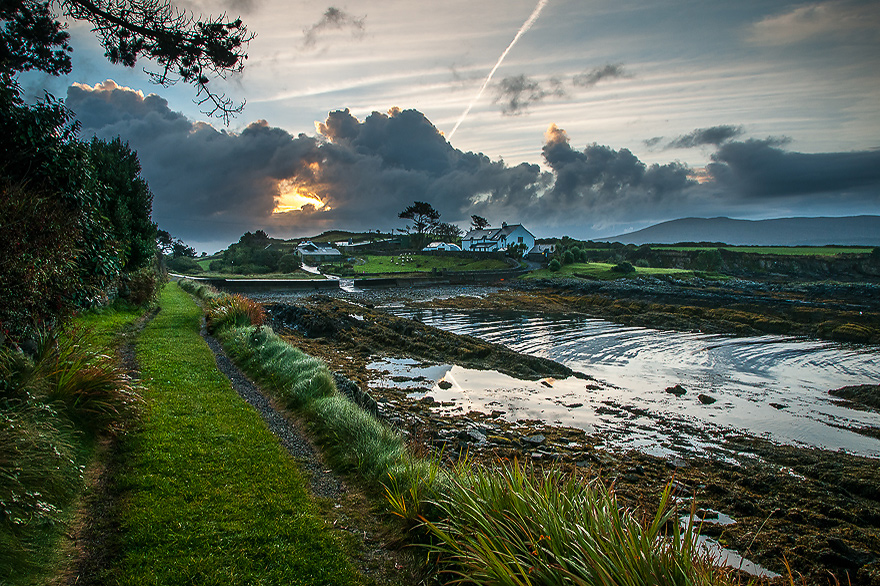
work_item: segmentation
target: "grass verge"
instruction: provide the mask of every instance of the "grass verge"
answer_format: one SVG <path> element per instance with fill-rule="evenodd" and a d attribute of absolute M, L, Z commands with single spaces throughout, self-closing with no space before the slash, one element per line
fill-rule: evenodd
<path fill-rule="evenodd" d="M 137 353 L 149 405 L 141 431 L 124 441 L 124 464 L 115 481 L 115 490 L 122 500 L 120 550 L 116 565 L 107 569 L 106 581 L 125 584 L 358 584 L 358 579 L 337 539 L 325 528 L 300 471 L 256 413 L 234 392 L 227 378 L 217 370 L 213 354 L 199 335 L 200 308 L 177 285 L 169 284 L 161 296 L 161 311 L 141 334 Z"/>
<path fill-rule="evenodd" d="M 45 583 L 65 570 L 68 535 L 79 500 L 85 488 L 84 471 L 96 458 L 96 446 L 102 437 L 121 432 L 123 420 L 136 417 L 137 397 L 130 381 L 110 359 L 117 332 L 127 327 L 143 314 L 143 309 L 125 304 L 117 304 L 101 311 L 91 311 L 79 316 L 65 332 L 44 334 L 33 356 L 4 347 L 0 348 L 0 583 L 11 585 Z"/>

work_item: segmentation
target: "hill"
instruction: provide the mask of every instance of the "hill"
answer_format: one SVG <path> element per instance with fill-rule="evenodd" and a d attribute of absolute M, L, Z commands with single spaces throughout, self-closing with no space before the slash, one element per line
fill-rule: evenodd
<path fill-rule="evenodd" d="M 713 218 L 686 218 L 664 222 L 638 231 L 594 240 L 638 245 L 647 244 L 670 244 L 682 242 L 721 242 L 732 245 L 793 246 L 855 245 L 862 246 L 880 246 L 880 216 L 866 216 L 847 217 L 810 217 L 760 220 L 742 220 L 723 217 Z"/>

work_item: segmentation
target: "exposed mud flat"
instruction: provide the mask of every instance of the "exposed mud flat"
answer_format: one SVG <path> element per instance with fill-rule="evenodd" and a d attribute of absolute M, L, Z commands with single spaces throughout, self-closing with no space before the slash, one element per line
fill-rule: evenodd
<path fill-rule="evenodd" d="M 698 279 L 684 280 L 651 278 L 622 281 L 586 281 L 582 280 L 518 282 L 507 288 L 482 297 L 435 299 L 423 302 L 431 307 L 558 312 L 576 311 L 628 325 L 749 336 L 768 334 L 800 335 L 832 340 L 880 344 L 880 286 L 873 284 L 772 284 L 740 280 L 717 282 Z"/>
<path fill-rule="evenodd" d="M 294 306 L 269 306 L 276 329 L 305 351 L 325 359 L 332 367 L 365 388 L 379 402 L 380 414 L 408 435 L 414 449 L 441 452 L 451 459 L 465 452 L 482 459 L 516 458 L 544 466 L 560 466 L 574 473 L 611 483 L 627 504 L 650 511 L 660 491 L 671 481 L 682 499 L 696 498 L 698 508 L 715 510 L 736 520 L 730 524 L 704 523 L 702 532 L 774 572 L 785 574 L 783 556 L 809 583 L 826 584 L 835 576 L 843 583 L 880 585 L 880 468 L 878 460 L 830 451 L 779 445 L 760 439 L 729 433 L 705 438 L 706 451 L 691 450 L 688 457 L 658 457 L 636 450 L 606 449 L 606 438 L 576 428 L 549 425 L 534 419 L 508 417 L 500 410 L 453 412 L 433 395 L 442 390 L 441 380 L 422 374 L 406 375 L 381 364 L 406 358 L 418 366 L 449 365 L 475 369 L 490 369 L 525 380 L 572 378 L 573 371 L 557 363 L 520 354 L 469 336 L 457 336 L 414 321 L 392 317 L 377 309 L 320 296 L 299 302 Z M 684 438 L 699 438 L 703 430 L 658 420 L 657 425 L 680 425 L 674 432 Z M 518 307 L 536 308 L 528 293 L 498 293 L 518 300 Z M 490 298 L 447 301 L 464 305 L 498 302 Z M 589 379 L 578 379 L 582 385 L 597 384 Z M 610 405 L 606 408 L 624 410 L 626 405 Z"/>

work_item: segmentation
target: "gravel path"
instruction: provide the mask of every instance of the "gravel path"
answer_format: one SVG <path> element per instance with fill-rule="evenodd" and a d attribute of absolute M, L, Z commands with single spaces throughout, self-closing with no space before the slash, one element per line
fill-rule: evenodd
<path fill-rule="evenodd" d="M 321 460 L 315 448 L 302 431 L 298 424 L 284 417 L 273 407 L 272 402 L 226 355 L 220 343 L 206 332 L 203 322 L 202 335 L 215 355 L 218 369 L 228 377 L 233 387 L 243 399 L 253 406 L 262 417 L 270 431 L 277 436 L 281 444 L 288 452 L 309 474 L 311 490 L 314 496 L 335 499 L 345 492 L 345 486 L 341 481 Z"/>

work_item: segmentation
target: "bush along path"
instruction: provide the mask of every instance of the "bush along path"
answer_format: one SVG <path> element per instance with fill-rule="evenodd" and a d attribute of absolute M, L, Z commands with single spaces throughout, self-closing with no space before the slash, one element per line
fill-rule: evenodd
<path fill-rule="evenodd" d="M 140 429 L 123 440 L 120 470 L 116 470 L 113 489 L 120 503 L 118 553 L 96 582 L 127 584 L 359 584 L 367 582 L 352 567 L 339 538 L 327 529 L 318 507 L 308 492 L 308 481 L 260 417 L 233 389 L 227 378 L 216 367 L 214 356 L 199 334 L 202 310 L 177 285 L 166 286 L 160 301 L 162 310 L 141 333 L 136 349 L 147 406 Z"/>

